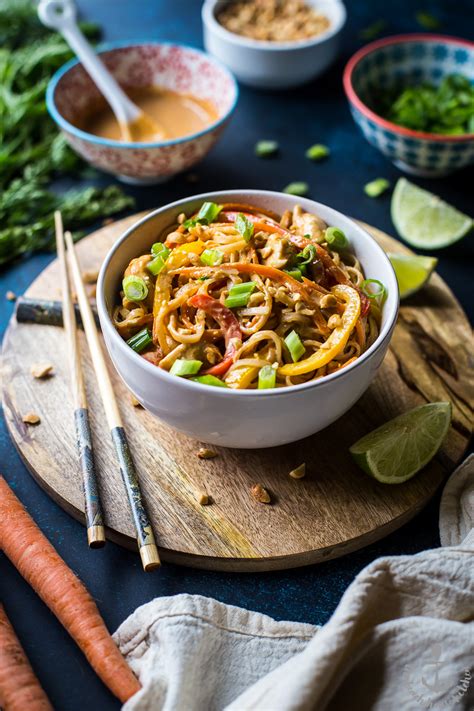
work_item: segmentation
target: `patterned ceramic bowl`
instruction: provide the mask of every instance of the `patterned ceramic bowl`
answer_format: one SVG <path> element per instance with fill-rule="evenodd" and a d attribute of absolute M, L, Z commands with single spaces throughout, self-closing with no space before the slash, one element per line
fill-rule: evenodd
<path fill-rule="evenodd" d="M 431 177 L 442 176 L 474 163 L 474 134 L 455 136 L 425 133 L 404 128 L 382 118 L 374 112 L 373 107 L 377 88 L 397 85 L 402 82 L 415 83 L 423 82 L 438 83 L 447 75 L 454 73 L 463 73 L 474 83 L 474 43 L 456 38 L 426 34 L 414 34 L 390 37 L 369 44 L 356 53 L 349 61 L 344 72 L 344 87 L 353 117 L 368 141 L 404 171 L 417 175 Z"/>
<path fill-rule="evenodd" d="M 195 164 L 203 158 L 219 138 L 236 105 L 238 94 L 237 84 L 230 72 L 214 59 L 198 50 L 180 45 L 152 42 L 145 44 L 128 45 L 118 44 L 109 45 L 99 52 L 102 60 L 124 88 L 138 88 L 154 85 L 197 96 L 210 102 L 216 109 L 218 119 L 201 132 L 171 140 L 151 143 L 127 143 L 101 138 L 78 129 L 74 124 L 87 114 L 100 98 L 100 93 L 78 60 L 72 60 L 55 73 L 48 87 L 46 98 L 48 111 L 61 129 L 73 149 L 90 164 L 127 182 L 138 184 L 156 183 L 165 180 Z"/>

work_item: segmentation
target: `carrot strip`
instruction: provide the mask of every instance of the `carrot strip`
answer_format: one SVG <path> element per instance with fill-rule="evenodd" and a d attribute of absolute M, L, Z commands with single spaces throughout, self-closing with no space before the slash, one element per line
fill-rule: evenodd
<path fill-rule="evenodd" d="M 0 707 L 6 711 L 53 711 L 53 708 L 38 680 L 8 618 L 2 605 L 0 605 Z"/>
<path fill-rule="evenodd" d="M 83 584 L 66 564 L 40 530 L 0 474 L 0 547 L 20 573 L 55 615 L 76 642 L 97 674 L 116 697 L 125 702 L 142 687 L 125 661 L 109 633 L 91 596 Z"/>

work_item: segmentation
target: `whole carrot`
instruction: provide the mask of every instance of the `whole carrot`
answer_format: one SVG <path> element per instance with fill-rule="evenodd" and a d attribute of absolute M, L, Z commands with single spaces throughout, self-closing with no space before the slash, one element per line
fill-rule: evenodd
<path fill-rule="evenodd" d="M 39 682 L 19 641 L 2 605 L 0 605 L 0 708 L 6 711 L 50 711 L 54 710 Z"/>
<path fill-rule="evenodd" d="M 65 563 L 37 526 L 10 488 L 4 478 L 0 475 L 0 547 L 20 573 L 55 615 L 76 642 L 97 674 L 114 695 L 124 702 L 141 688 L 138 681 L 125 661 L 110 635 L 92 598 L 83 584 Z"/>

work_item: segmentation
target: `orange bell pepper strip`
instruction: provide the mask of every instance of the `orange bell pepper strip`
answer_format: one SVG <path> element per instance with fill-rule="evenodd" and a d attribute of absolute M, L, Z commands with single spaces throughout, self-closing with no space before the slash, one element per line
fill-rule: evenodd
<path fill-rule="evenodd" d="M 344 349 L 350 336 L 356 325 L 360 315 L 361 303 L 359 295 L 355 288 L 345 285 L 336 285 L 331 291 L 337 298 L 341 299 L 347 304 L 341 319 L 342 321 L 341 326 L 334 329 L 324 345 L 309 357 L 305 359 L 295 363 L 286 364 L 278 369 L 279 374 L 283 376 L 296 376 L 306 374 L 327 364 Z"/>

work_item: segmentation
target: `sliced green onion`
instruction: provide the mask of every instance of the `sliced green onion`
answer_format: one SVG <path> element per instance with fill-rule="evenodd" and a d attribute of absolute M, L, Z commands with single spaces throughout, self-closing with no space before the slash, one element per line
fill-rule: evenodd
<path fill-rule="evenodd" d="M 366 279 L 360 284 L 360 288 L 363 293 L 370 299 L 376 299 L 380 301 L 380 304 L 384 302 L 388 293 L 386 288 L 383 283 L 378 280 L 374 279 Z M 376 291 L 374 291 L 370 288 L 372 284 L 377 286 Z"/>
<path fill-rule="evenodd" d="M 148 328 L 144 328 L 126 341 L 127 345 L 129 345 L 135 352 L 139 353 L 152 343 L 152 337 L 150 332 Z"/>
<path fill-rule="evenodd" d="M 322 144 L 315 144 L 306 150 L 305 156 L 309 159 L 315 161 L 319 161 L 329 156 L 330 152 L 329 148 Z"/>
<path fill-rule="evenodd" d="M 288 274 L 296 280 L 298 281 L 302 281 L 302 271 L 298 268 L 295 268 L 291 269 L 287 269 L 283 270 L 284 272 Z"/>
<path fill-rule="evenodd" d="M 158 255 L 147 264 L 147 269 L 152 275 L 156 276 L 162 271 L 165 266 L 165 263 L 168 255 L 165 256 L 164 253 Z"/>
<path fill-rule="evenodd" d="M 209 224 L 214 221 L 222 209 L 223 206 L 218 205 L 212 202 L 205 202 L 201 207 L 197 215 L 196 219 L 198 222 L 202 222 L 206 224 Z"/>
<path fill-rule="evenodd" d="M 195 218 L 190 218 L 184 221 L 183 225 L 187 229 L 194 227 L 198 223 L 206 224 L 207 225 L 214 221 L 222 209 L 224 207 L 212 202 L 206 202 L 202 204 L 202 205 L 198 213 Z"/>
<path fill-rule="evenodd" d="M 130 275 L 124 278 L 122 282 L 122 286 L 125 296 L 128 300 L 138 302 L 144 300 L 148 294 L 148 288 L 144 279 L 138 276 Z"/>
<path fill-rule="evenodd" d="M 316 247 L 312 244 L 306 246 L 301 253 L 297 254 L 297 259 L 303 261 L 299 261 L 299 267 L 313 262 L 316 258 Z"/>
<path fill-rule="evenodd" d="M 309 190 L 309 185 L 305 182 L 292 182 L 286 186 L 283 190 L 285 193 L 297 196 L 304 196 L 308 194 Z"/>
<path fill-rule="evenodd" d="M 418 11 L 415 16 L 416 20 L 420 26 L 427 30 L 432 30 L 439 29 L 441 25 L 439 19 L 430 13 L 425 11 Z"/>
<path fill-rule="evenodd" d="M 210 279 L 211 277 L 207 275 L 203 275 L 205 276 L 201 276 L 197 279 L 200 281 L 204 281 Z"/>
<path fill-rule="evenodd" d="M 211 375 L 205 375 L 201 376 L 190 378 L 193 382 L 197 382 L 203 384 L 213 386 L 228 388 L 228 385 L 220 379 L 215 376 Z"/>
<path fill-rule="evenodd" d="M 224 258 L 224 254 L 221 250 L 217 249 L 205 249 L 200 256 L 200 261 L 204 264 L 208 266 L 217 266 L 222 264 Z"/>
<path fill-rule="evenodd" d="M 332 248 L 337 250 L 346 248 L 348 246 L 349 242 L 344 232 L 338 228 L 334 227 L 328 227 L 325 231 L 325 238 L 327 242 Z"/>
<path fill-rule="evenodd" d="M 202 361 L 197 360 L 185 359 L 177 359 L 173 364 L 169 372 L 173 375 L 180 376 L 194 375 L 198 373 L 202 365 Z"/>
<path fill-rule="evenodd" d="M 151 248 L 151 253 L 155 256 L 161 255 L 165 260 L 169 255 L 171 251 L 170 249 L 163 244 L 163 242 L 158 242 L 153 244 Z"/>
<path fill-rule="evenodd" d="M 380 33 L 384 31 L 387 26 L 387 21 L 381 19 L 374 22 L 360 31 L 359 33 L 359 37 L 364 40 L 369 41 L 376 38 Z"/>
<path fill-rule="evenodd" d="M 270 365 L 266 365 L 260 369 L 258 379 L 258 389 L 265 389 L 274 388 L 276 383 L 276 369 Z"/>
<path fill-rule="evenodd" d="M 253 223 L 246 218 L 244 214 L 239 213 L 235 221 L 235 226 L 247 243 L 252 237 L 254 231 L 254 227 Z"/>
<path fill-rule="evenodd" d="M 379 196 L 385 192 L 390 186 L 389 181 L 384 178 L 378 178 L 364 185 L 364 191 L 367 196 L 374 198 Z"/>
<path fill-rule="evenodd" d="M 245 282 L 232 286 L 224 303 L 227 308 L 236 308 L 245 307 L 248 303 L 250 297 L 256 286 L 255 282 L 249 281 L 250 282 Z"/>
<path fill-rule="evenodd" d="M 305 352 L 305 348 L 301 340 L 296 331 L 292 330 L 286 337 L 284 341 L 290 353 L 293 362 L 297 362 Z"/>
<path fill-rule="evenodd" d="M 277 153 L 279 148 L 279 144 L 273 140 L 261 140 L 255 144 L 255 155 L 258 157 L 268 157 Z"/>

